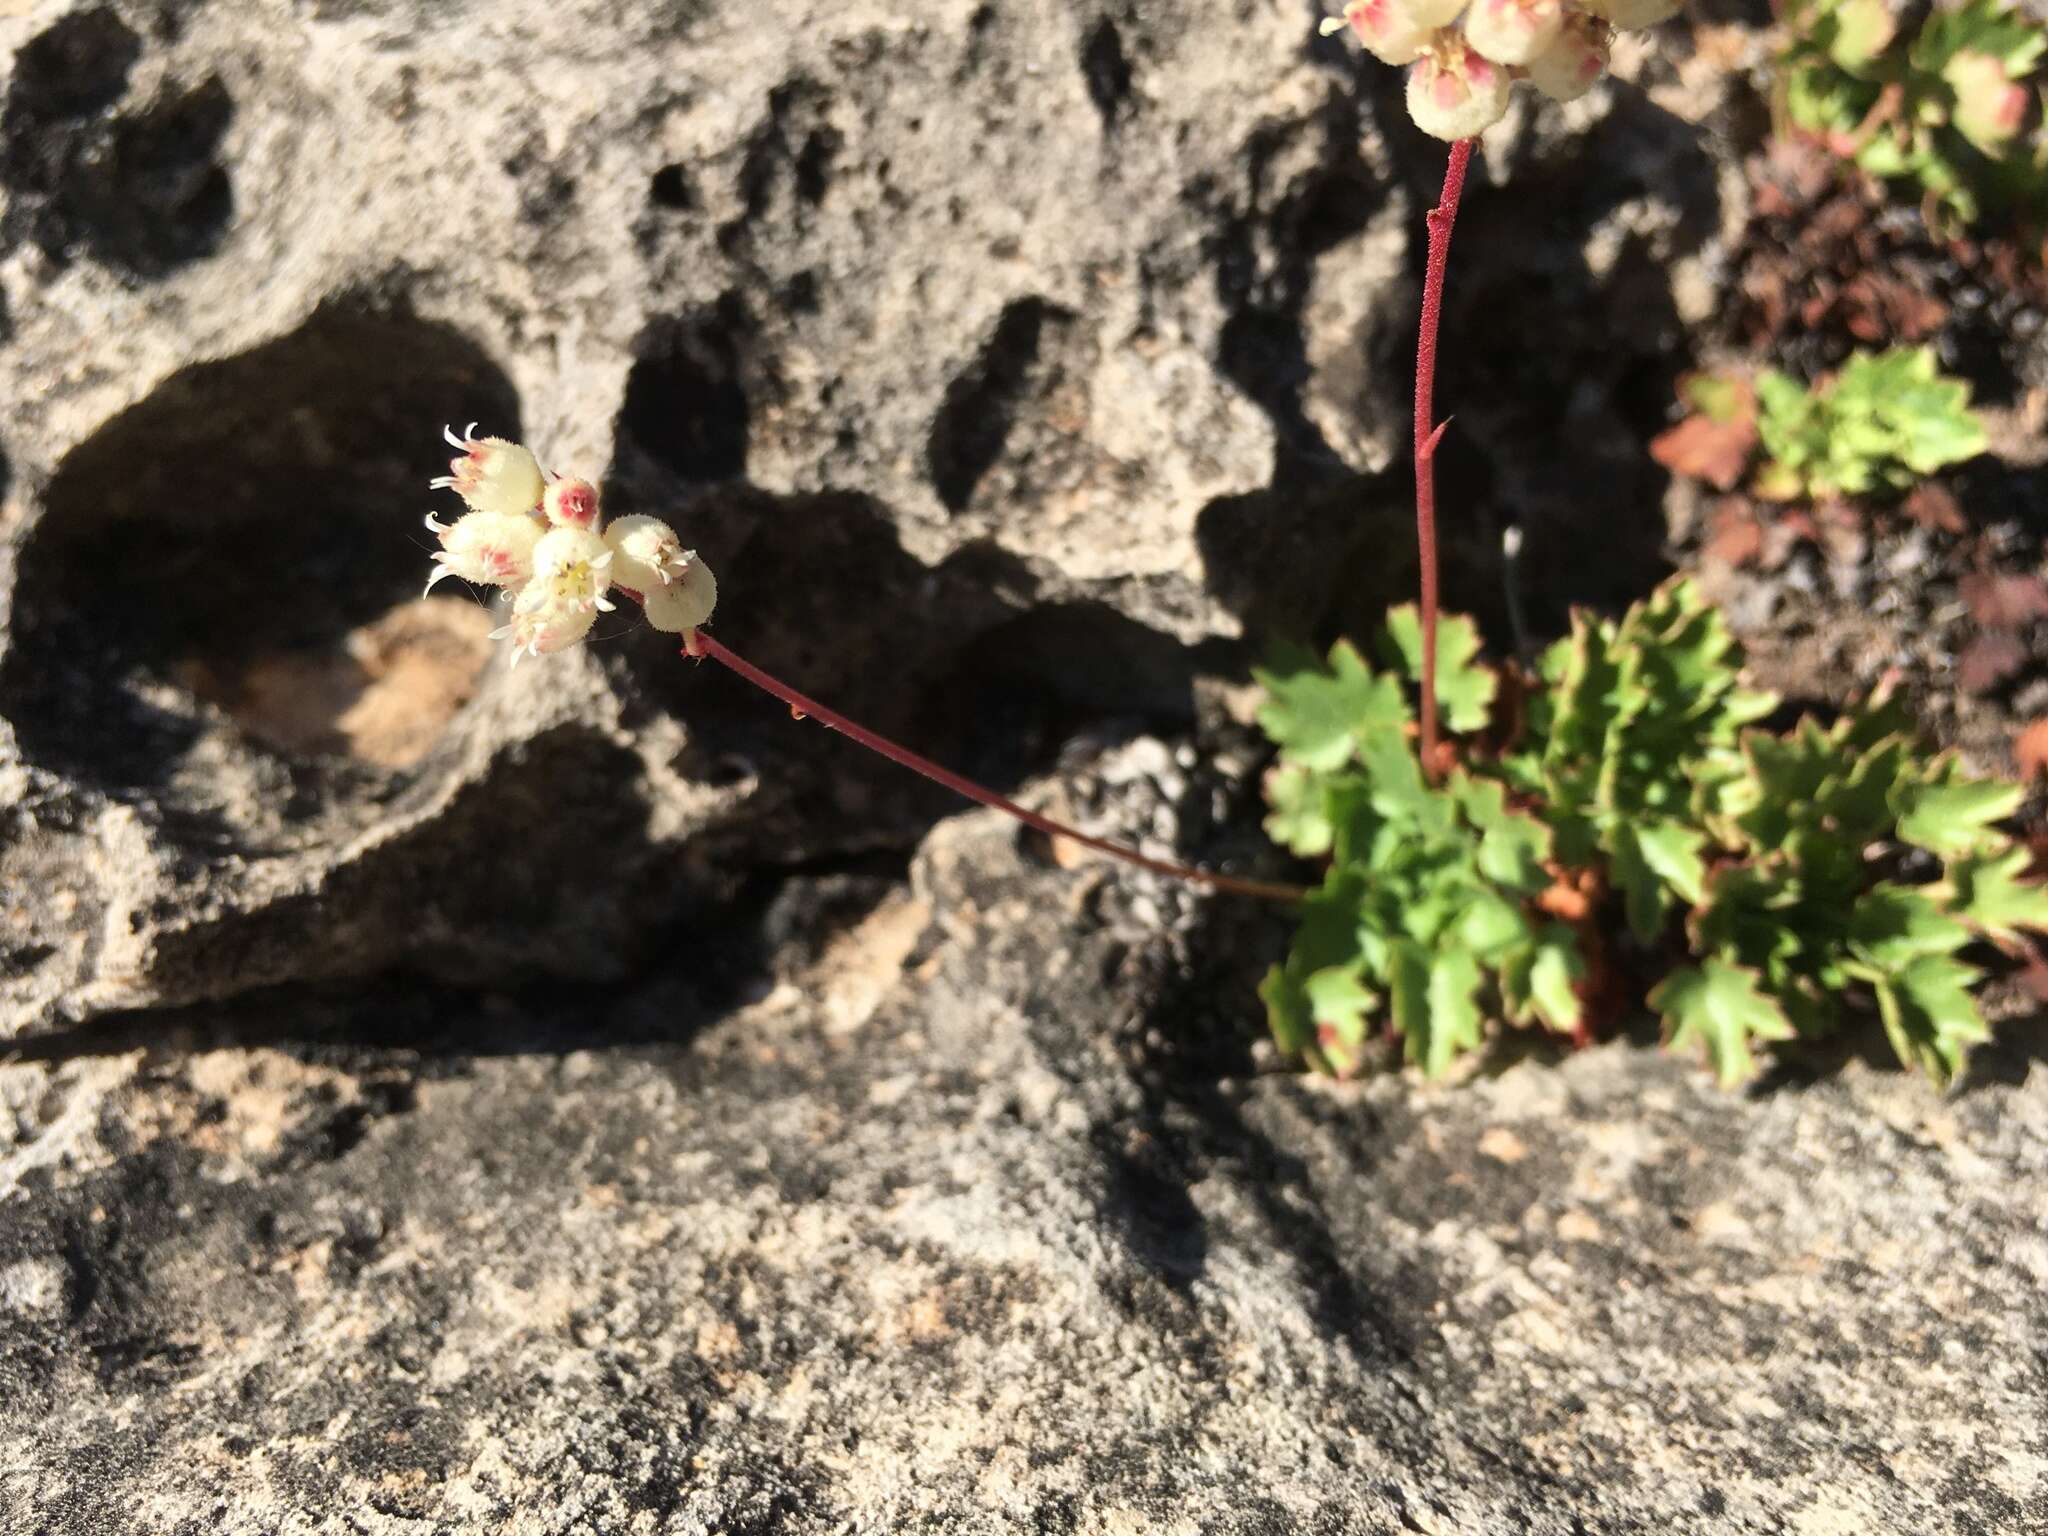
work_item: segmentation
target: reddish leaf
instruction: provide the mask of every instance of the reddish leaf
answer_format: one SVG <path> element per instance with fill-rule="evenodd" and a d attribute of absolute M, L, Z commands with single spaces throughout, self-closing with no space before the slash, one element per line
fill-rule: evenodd
<path fill-rule="evenodd" d="M 1694 413 L 1653 440 L 1650 450 L 1656 461 L 1677 474 L 1704 480 L 1722 491 L 1732 490 L 1745 472 L 1758 439 L 1755 393 L 1747 380 L 1726 375 L 1689 375 L 1679 383 L 1679 395 Z"/>
<path fill-rule="evenodd" d="M 1980 573 L 1961 578 L 1959 592 L 1971 615 L 1981 627 L 1988 629 L 2017 629 L 2035 619 L 2048 616 L 2048 586 L 2038 576 Z"/>
<path fill-rule="evenodd" d="M 1959 686 L 1969 693 L 1980 694 L 1988 691 L 2017 673 L 2028 660 L 2028 649 L 2015 635 L 2005 631 L 1990 631 L 1977 636 L 1964 647 L 1957 659 L 1956 676 Z"/>
<path fill-rule="evenodd" d="M 2048 774 L 2048 717 L 2034 721 L 2016 735 L 2013 747 L 2014 757 L 2022 778 L 2030 780 L 2038 775 Z"/>
<path fill-rule="evenodd" d="M 1712 515 L 1709 535 L 1701 547 L 1706 558 L 1731 566 L 1741 566 L 1755 561 L 1763 549 L 1765 540 L 1764 529 L 1747 503 L 1731 498 L 1721 502 Z"/>
<path fill-rule="evenodd" d="M 1922 481 L 1904 500 L 1901 509 L 1906 516 L 1919 525 L 1956 535 L 1965 533 L 1967 525 L 1959 503 L 1953 493 L 1933 481 Z"/>
<path fill-rule="evenodd" d="M 2019 984 L 2037 1001 L 2048 1002 L 2048 963 L 2044 963 L 2040 957 L 2034 956 L 2018 974 Z"/>

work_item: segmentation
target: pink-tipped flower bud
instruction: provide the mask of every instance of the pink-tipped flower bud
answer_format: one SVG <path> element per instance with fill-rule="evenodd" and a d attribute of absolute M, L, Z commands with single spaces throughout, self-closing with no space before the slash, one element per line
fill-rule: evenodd
<path fill-rule="evenodd" d="M 518 587 L 527 583 L 533 575 L 536 548 L 543 534 L 539 525 L 525 514 L 478 511 L 461 516 L 453 525 L 442 523 L 430 513 L 425 525 L 439 537 L 442 548 L 435 558 L 427 589 L 449 576 L 483 584 Z"/>
<path fill-rule="evenodd" d="M 1967 48 L 1954 54 L 1942 69 L 1942 78 L 1955 91 L 1956 103 L 1952 116 L 1954 127 L 1977 146 L 1993 153 L 2017 134 L 2023 125 L 2029 99 L 2026 87 L 2013 81 L 1999 57 Z"/>
<path fill-rule="evenodd" d="M 1413 0 L 1350 0 L 1341 22 L 1333 20 L 1324 24 L 1325 33 L 1341 30 L 1347 23 L 1368 51 L 1385 63 L 1398 65 L 1412 61 L 1419 56 L 1436 24 L 1425 20 L 1419 13 L 1424 7 Z"/>
<path fill-rule="evenodd" d="M 516 597 L 509 623 L 491 632 L 491 638 L 511 640 L 511 663 L 516 666 L 522 655 L 538 656 L 559 651 L 582 640 L 594 625 L 597 606 L 581 600 L 573 582 L 566 582 L 559 576 L 537 576 Z"/>
<path fill-rule="evenodd" d="M 1406 103 L 1412 119 L 1425 133 L 1449 141 L 1474 137 L 1502 117 L 1508 104 L 1510 81 L 1505 69 L 1481 56 L 1453 32 L 1438 32 L 1421 58 L 1411 66 L 1406 87 Z"/>
<path fill-rule="evenodd" d="M 592 529 L 565 525 L 551 529 L 540 537 L 533 551 L 533 585 L 550 584 L 558 601 L 593 612 L 610 610 L 615 606 L 603 596 L 611 581 L 612 552 L 602 537 Z"/>
<path fill-rule="evenodd" d="M 595 529 L 599 520 L 599 497 L 596 489 L 590 482 L 572 477 L 562 477 L 546 486 L 542 506 L 548 522 L 555 525 Z"/>
<path fill-rule="evenodd" d="M 1578 0 L 1583 9 L 1623 30 L 1640 29 L 1660 24 L 1676 15 L 1681 7 L 1681 0 Z"/>
<path fill-rule="evenodd" d="M 1558 36 L 1563 26 L 1565 11 L 1561 0 L 1474 0 L 1463 25 L 1467 43 L 1481 55 L 1499 65 L 1524 66 L 1543 53 Z"/>
<path fill-rule="evenodd" d="M 717 591 L 714 575 L 703 561 L 694 558 L 680 576 L 664 585 L 658 585 L 644 593 L 644 610 L 649 623 L 658 630 L 669 633 L 687 633 L 708 622 L 715 606 Z"/>
<path fill-rule="evenodd" d="M 433 488 L 452 488 L 476 511 L 502 513 L 532 513 L 541 503 L 545 484 L 537 461 L 527 448 L 500 438 L 475 438 L 476 423 L 472 423 L 460 439 L 447 427 L 443 437 L 462 455 L 450 462 L 451 474 L 431 481 Z"/>
<path fill-rule="evenodd" d="M 649 516 L 635 515 L 616 519 L 605 528 L 604 539 L 613 556 L 610 572 L 612 583 L 646 595 L 683 577 L 694 558 L 694 552 L 684 551 L 674 530 L 666 523 Z"/>
<path fill-rule="evenodd" d="M 1527 63 L 1529 81 L 1537 90 L 1559 102 L 1568 102 L 1584 95 L 1608 67 L 1610 35 L 1606 24 L 1582 13 L 1573 12 L 1549 47 Z"/>

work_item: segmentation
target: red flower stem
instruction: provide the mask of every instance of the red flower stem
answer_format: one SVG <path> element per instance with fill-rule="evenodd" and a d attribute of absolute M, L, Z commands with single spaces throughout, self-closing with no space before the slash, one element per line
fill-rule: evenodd
<path fill-rule="evenodd" d="M 1209 887 L 1227 893 L 1292 904 L 1302 901 L 1310 892 L 1299 886 L 1233 877 L 1149 857 L 1122 845 L 1089 835 L 1034 812 L 863 727 L 811 699 L 729 650 L 701 629 L 692 634 L 683 654 L 708 656 L 789 706 L 800 717 L 808 716 L 894 762 L 971 800 L 999 811 L 1048 836 L 1063 838 L 1153 873 Z"/>
<path fill-rule="evenodd" d="M 1432 781 L 1437 777 L 1438 707 L 1436 688 L 1439 573 L 1433 466 L 1435 451 L 1446 425 L 1434 422 L 1433 398 L 1438 336 L 1448 252 L 1473 140 L 1465 139 L 1452 143 L 1439 203 L 1427 216 L 1428 241 L 1414 391 L 1414 476 L 1420 576 L 1421 682 L 1420 748 L 1423 771 Z"/>

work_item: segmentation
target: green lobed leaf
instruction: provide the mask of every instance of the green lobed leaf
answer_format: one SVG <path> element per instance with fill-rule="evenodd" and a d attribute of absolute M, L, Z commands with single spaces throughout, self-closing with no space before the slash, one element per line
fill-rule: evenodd
<path fill-rule="evenodd" d="M 1927 891 L 1883 882 L 1862 894 L 1851 912 L 1849 945 L 1854 953 L 1879 972 L 1896 971 L 1923 957 L 1954 952 L 1970 940 L 1969 930 L 1942 909 Z"/>
<path fill-rule="evenodd" d="M 1482 646 L 1476 624 L 1466 615 L 1440 613 L 1437 624 L 1436 693 L 1442 721 L 1449 730 L 1465 734 L 1485 728 L 1498 687 L 1495 671 L 1476 660 Z M 1413 603 L 1390 609 L 1381 649 L 1388 665 L 1398 665 L 1419 687 L 1422 656 L 1420 611 Z"/>
<path fill-rule="evenodd" d="M 1555 922 L 1543 928 L 1526 948 L 1508 958 L 1501 966 L 1501 987 L 1508 1016 L 1519 1024 L 1535 1019 L 1558 1034 L 1576 1030 L 1584 1013 L 1577 986 L 1587 972 L 1576 934 L 1569 926 Z"/>
<path fill-rule="evenodd" d="M 1724 1088 L 1736 1086 L 1756 1073 L 1752 1042 L 1792 1039 L 1793 1025 L 1779 1001 L 1763 990 L 1756 971 L 1712 957 L 1697 967 L 1683 967 L 1669 975 L 1650 995 L 1649 1005 L 1665 1019 L 1668 1045 L 1674 1049 L 1697 1047 L 1702 1050 Z"/>
<path fill-rule="evenodd" d="M 1478 871 L 1489 881 L 1525 893 L 1538 891 L 1549 881 L 1545 865 L 1552 855 L 1552 830 L 1534 816 L 1509 808 L 1504 787 L 1495 781 L 1473 777 L 1460 769 L 1452 775 L 1447 786 L 1468 820 L 1481 834 L 1477 857 Z"/>
<path fill-rule="evenodd" d="M 1360 1066 L 1363 1048 L 1370 1034 L 1370 1018 L 1379 1005 L 1379 996 L 1363 982 L 1361 964 L 1325 967 L 1306 976 L 1302 989 L 1316 1033 L 1317 1045 L 1335 1072 L 1348 1076 Z"/>
<path fill-rule="evenodd" d="M 1946 1085 L 1960 1069 L 1968 1046 L 1988 1038 L 1988 1031 L 1971 993 L 1981 974 L 1976 968 L 1945 955 L 1923 957 L 1875 981 L 1875 991 L 1887 1036 L 1902 1063 L 1921 1072 L 1938 1085 Z"/>
<path fill-rule="evenodd" d="M 1953 894 L 1949 911 L 1994 941 L 2008 944 L 2019 939 L 2023 928 L 2048 933 L 2048 886 L 2023 878 L 2033 859 L 2026 849 L 2015 846 L 2002 853 L 1967 854 L 1948 865 L 1946 882 Z"/>
<path fill-rule="evenodd" d="M 1994 830 L 1996 824 L 2016 812 L 2025 795 L 2019 784 L 1966 778 L 1953 755 L 1942 758 L 1921 777 L 1902 779 L 1892 789 L 1891 804 L 1898 818 L 1897 835 L 1906 842 L 1947 859 L 2002 847 L 2006 839 Z"/>
<path fill-rule="evenodd" d="M 1482 1044 L 1483 1019 L 1475 996 L 1482 978 L 1479 964 L 1469 951 L 1443 948 L 1432 955 L 1417 943 L 1405 942 L 1395 946 L 1390 987 L 1395 1027 L 1402 1036 L 1406 1058 L 1432 1079 L 1441 1077 L 1461 1054 Z"/>
<path fill-rule="evenodd" d="M 1334 841 L 1334 825 L 1330 816 L 1328 800 L 1329 778 L 1298 763 L 1282 763 L 1267 774 L 1264 787 L 1271 811 L 1262 824 L 1268 836 L 1276 843 L 1305 858 L 1329 852 Z"/>
<path fill-rule="evenodd" d="M 1290 671 L 1256 670 L 1253 675 L 1269 696 L 1256 715 L 1259 726 L 1280 749 L 1284 759 L 1310 769 L 1328 771 L 1341 767 L 1351 758 L 1355 743 L 1366 736 L 1405 728 L 1409 715 L 1396 680 L 1373 672 L 1350 642 L 1340 640 L 1332 647 L 1326 667 L 1303 667 Z"/>

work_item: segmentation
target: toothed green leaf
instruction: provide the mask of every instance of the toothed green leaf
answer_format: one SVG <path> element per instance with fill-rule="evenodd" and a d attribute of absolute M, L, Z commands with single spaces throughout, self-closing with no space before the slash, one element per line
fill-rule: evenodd
<path fill-rule="evenodd" d="M 2048 933 L 2048 886 L 2023 878 L 2032 861 L 2026 849 L 2014 847 L 2001 854 L 1982 853 L 1963 856 L 1948 867 L 1947 882 L 1955 894 L 1950 911 L 1997 942 L 2010 942 L 2020 938 L 2022 929 Z"/>
<path fill-rule="evenodd" d="M 1409 716 L 1397 682 L 1389 675 L 1373 673 L 1350 642 L 1340 641 L 1330 650 L 1327 666 L 1279 672 L 1260 669 L 1253 674 L 1270 697 L 1258 712 L 1258 724 L 1281 750 L 1284 759 L 1310 769 L 1327 771 L 1339 768 L 1351 758 L 1356 741 L 1375 733 L 1405 728 Z"/>
<path fill-rule="evenodd" d="M 1442 1076 L 1463 1052 L 1479 1047 L 1482 1037 L 1482 1017 L 1475 997 L 1481 978 L 1479 965 L 1469 952 L 1453 948 L 1431 955 L 1416 943 L 1403 943 L 1395 946 L 1390 987 L 1395 1025 L 1402 1036 L 1406 1058 L 1432 1079 Z"/>
<path fill-rule="evenodd" d="M 1265 786 L 1267 798 L 1272 810 L 1263 823 L 1269 838 L 1298 855 L 1310 857 L 1330 851 L 1335 831 L 1329 814 L 1327 777 L 1297 763 L 1281 764 L 1268 774 Z"/>
<path fill-rule="evenodd" d="M 1734 1087 L 1755 1074 L 1756 1064 L 1751 1044 L 1756 1041 L 1781 1041 L 1793 1038 L 1793 1026 L 1780 1003 L 1760 988 L 1758 975 L 1746 967 L 1711 958 L 1698 967 L 1684 967 L 1672 973 L 1650 994 L 1649 1005 L 1664 1017 L 1668 1044 L 1675 1049 L 1701 1049 L 1724 1087 Z"/>
<path fill-rule="evenodd" d="M 1890 798 L 1898 817 L 1898 837 L 1947 860 L 2001 846 L 2005 839 L 1992 828 L 2015 812 L 2025 796 L 2021 785 L 1965 778 L 1955 758 L 1942 758 L 1926 776 L 1897 783 Z"/>
<path fill-rule="evenodd" d="M 1566 925 L 1552 923 L 1539 932 L 1528 946 L 1502 964 L 1501 987 L 1508 1016 L 1519 1024 L 1536 1019 L 1553 1032 L 1570 1033 L 1578 1027 L 1584 1011 L 1576 987 L 1587 970 L 1575 933 Z"/>
<path fill-rule="evenodd" d="M 1436 690 L 1441 719 L 1449 730 L 1465 734 L 1486 726 L 1499 682 L 1493 670 L 1475 661 L 1481 645 L 1476 625 L 1468 616 L 1442 613 L 1437 623 Z M 1420 614 L 1415 605 L 1404 605 L 1389 611 L 1383 650 L 1388 665 L 1398 665 L 1413 683 L 1420 684 L 1422 652 Z"/>
<path fill-rule="evenodd" d="M 1319 1047 L 1335 1071 L 1345 1075 L 1356 1070 L 1362 1049 L 1370 1033 L 1369 1021 L 1379 1004 L 1379 996 L 1362 981 L 1360 964 L 1333 966 L 1311 973 L 1304 981 L 1303 990 Z"/>
<path fill-rule="evenodd" d="M 1850 918 L 1850 946 L 1859 957 L 1880 971 L 1895 971 L 1923 957 L 1952 952 L 1970 941 L 1969 929 L 1942 910 L 1926 891 L 1882 883 L 1868 890 L 1856 903 Z"/>
<path fill-rule="evenodd" d="M 1885 1030 L 1901 1063 L 1920 1071 L 1938 1085 L 1946 1085 L 1961 1068 L 1967 1047 L 1988 1038 L 1988 1030 L 1970 993 L 1982 974 L 1974 967 L 1947 956 L 1927 956 L 1875 981 L 1875 990 Z"/>

